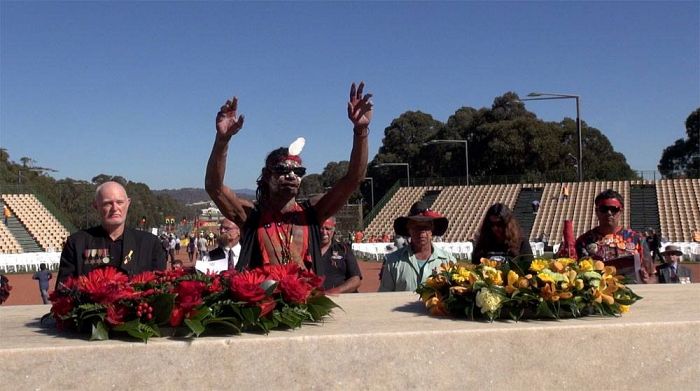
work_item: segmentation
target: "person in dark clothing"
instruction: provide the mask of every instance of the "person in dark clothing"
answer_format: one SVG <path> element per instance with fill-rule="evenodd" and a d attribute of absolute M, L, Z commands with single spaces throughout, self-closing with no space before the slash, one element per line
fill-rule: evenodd
<path fill-rule="evenodd" d="M 532 256 L 533 252 L 529 243 L 523 236 L 518 222 L 509 208 L 505 205 L 501 203 L 496 203 L 487 210 L 486 215 L 482 223 L 479 235 L 472 256 L 472 263 L 476 264 L 480 263 L 481 258 L 505 260 L 507 258 L 514 258 L 523 255 L 527 255 Z"/>
<path fill-rule="evenodd" d="M 49 296 L 48 292 L 49 286 L 49 282 L 52 278 L 51 272 L 47 270 L 47 267 L 45 263 L 40 263 L 40 270 L 35 273 L 32 278 L 35 280 L 38 280 L 40 292 L 42 298 L 43 304 L 49 304 Z"/>
<path fill-rule="evenodd" d="M 324 264 L 324 288 L 326 292 L 331 294 L 356 292 L 360 285 L 362 277 L 361 272 L 354 255 L 348 245 L 335 240 L 335 218 L 331 217 L 325 221 L 321 227 L 321 247 L 322 261 Z"/>
<path fill-rule="evenodd" d="M 238 197 L 233 190 L 223 184 L 229 141 L 242 129 L 244 117 L 237 112 L 238 101 L 235 97 L 222 106 L 216 117 L 216 136 L 206 171 L 205 188 L 224 216 L 241 228 L 241 253 L 235 268 L 239 270 L 257 267 L 267 264 L 284 264 L 292 262 L 323 275 L 320 251 L 320 224 L 332 216 L 346 203 L 352 193 L 364 179 L 367 165 L 369 124 L 373 115 L 371 94 L 363 95 L 364 82 L 357 86 L 353 83 L 347 108 L 349 118 L 353 124 L 353 145 L 347 173 L 325 194 L 314 204 L 297 202 L 296 198 L 302 178 L 306 171 L 299 156 L 305 140 L 300 138 L 287 148 L 276 149 L 268 155 L 258 181 L 255 203 Z"/>
<path fill-rule="evenodd" d="M 646 238 L 647 246 L 650 252 L 652 263 L 656 259 L 663 263 L 664 259 L 660 253 L 661 241 L 660 235 L 653 229 L 649 229 Z"/>
<path fill-rule="evenodd" d="M 148 232 L 125 227 L 130 201 L 123 186 L 116 182 L 110 182 L 104 183 L 97 187 L 93 206 L 100 215 L 101 225 L 76 232 L 68 238 L 61 254 L 57 282 L 57 287 L 69 277 L 75 277 L 86 274 L 94 269 L 108 266 L 112 266 L 129 275 L 138 274 L 145 271 L 164 270 L 166 254 L 156 236 Z"/>

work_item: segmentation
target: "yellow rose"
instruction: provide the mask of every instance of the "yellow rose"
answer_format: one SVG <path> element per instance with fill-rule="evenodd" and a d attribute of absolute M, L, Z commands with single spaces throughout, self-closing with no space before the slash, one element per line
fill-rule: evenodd
<path fill-rule="evenodd" d="M 584 272 L 593 271 L 593 264 L 590 259 L 585 259 L 579 262 L 579 269 Z"/>
<path fill-rule="evenodd" d="M 571 258 L 559 258 L 558 261 L 565 267 L 575 263 L 575 260 Z"/>
<path fill-rule="evenodd" d="M 504 283 L 503 282 L 500 270 L 488 266 L 484 266 L 482 270 L 482 272 L 486 281 L 492 284 L 497 285 L 501 285 Z"/>
<path fill-rule="evenodd" d="M 548 273 L 538 273 L 537 277 L 542 281 L 546 283 L 548 282 L 552 283 L 555 282 L 555 281 L 552 275 Z"/>
<path fill-rule="evenodd" d="M 558 260 L 557 260 L 551 263 L 552 270 L 558 272 L 562 272 L 564 269 L 564 264 L 563 264 Z"/>
<path fill-rule="evenodd" d="M 539 272 L 543 270 L 549 266 L 549 261 L 544 259 L 536 259 L 534 260 L 533 260 L 530 266 L 530 270 L 534 271 L 535 272 Z"/>

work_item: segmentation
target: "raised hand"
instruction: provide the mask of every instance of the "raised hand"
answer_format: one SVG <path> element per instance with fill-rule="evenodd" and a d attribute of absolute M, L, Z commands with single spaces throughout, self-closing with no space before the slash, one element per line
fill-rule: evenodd
<path fill-rule="evenodd" d="M 238 101 L 237 97 L 233 97 L 231 100 L 227 100 L 225 104 L 221 108 L 216 117 L 216 122 L 217 136 L 224 138 L 227 140 L 237 133 L 242 128 L 244 121 L 244 115 L 238 115 L 237 110 Z"/>
<path fill-rule="evenodd" d="M 372 94 L 367 94 L 363 96 L 364 82 L 360 82 L 359 86 L 356 87 L 355 83 L 352 83 L 350 93 L 350 99 L 347 108 L 349 118 L 353 124 L 355 129 L 363 129 L 368 128 L 372 118 L 373 110 L 373 104 L 370 99 Z"/>

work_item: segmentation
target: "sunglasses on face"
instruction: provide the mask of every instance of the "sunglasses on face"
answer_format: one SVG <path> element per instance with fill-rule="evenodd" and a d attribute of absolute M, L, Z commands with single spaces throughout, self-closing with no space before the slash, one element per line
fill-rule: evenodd
<path fill-rule="evenodd" d="M 303 177 L 306 172 L 306 168 L 299 166 L 291 166 L 283 164 L 278 164 L 271 168 L 271 171 L 276 175 L 287 175 L 292 172 L 298 177 Z"/>
<path fill-rule="evenodd" d="M 621 208 L 616 207 L 612 206 L 604 206 L 606 205 L 598 207 L 598 211 L 603 214 L 608 214 L 606 213 L 610 212 L 614 215 L 620 212 Z"/>

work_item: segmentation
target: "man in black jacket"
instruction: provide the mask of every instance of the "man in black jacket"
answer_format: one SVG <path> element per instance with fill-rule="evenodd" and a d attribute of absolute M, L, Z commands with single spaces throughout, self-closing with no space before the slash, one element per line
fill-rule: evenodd
<path fill-rule="evenodd" d="M 137 274 L 145 271 L 160 270 L 165 269 L 165 253 L 157 237 L 150 233 L 125 227 L 126 219 L 130 201 L 123 186 L 116 182 L 106 182 L 97 187 L 93 206 L 100 216 L 101 225 L 74 233 L 67 240 L 62 252 L 57 280 L 57 287 L 69 277 L 84 275 L 94 269 L 107 266 L 112 266 L 129 275 Z"/>
<path fill-rule="evenodd" d="M 220 233 L 218 240 L 218 247 L 210 251 L 209 254 L 210 261 L 214 261 L 223 259 L 227 259 L 228 263 L 228 269 L 232 271 L 235 267 L 239 257 L 241 248 L 239 241 L 240 241 L 240 230 L 238 226 L 230 220 L 225 217 L 221 222 L 219 227 Z"/>

